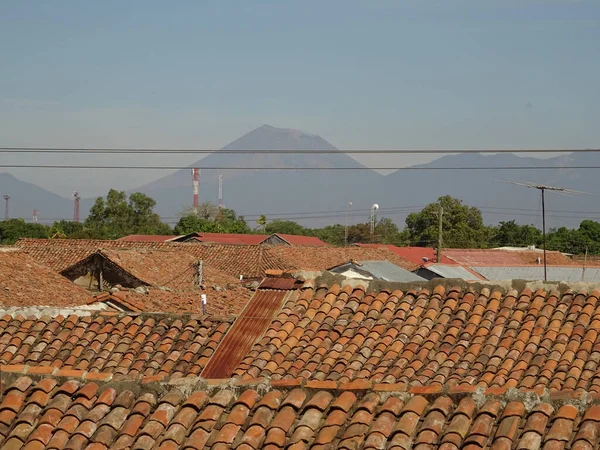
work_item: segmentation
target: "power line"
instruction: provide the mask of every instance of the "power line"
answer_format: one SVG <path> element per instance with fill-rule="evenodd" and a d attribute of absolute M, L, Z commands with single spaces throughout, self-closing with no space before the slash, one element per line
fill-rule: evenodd
<path fill-rule="evenodd" d="M 237 170 L 241 171 L 256 170 L 304 171 L 340 171 L 383 170 L 406 171 L 463 171 L 516 170 L 559 170 L 570 169 L 574 170 L 591 169 L 600 169 L 600 166 L 497 166 L 453 167 L 443 166 L 439 167 L 423 166 L 395 167 L 368 167 L 364 166 L 356 167 L 267 167 L 263 166 L 247 167 L 215 166 L 209 167 L 203 166 L 197 167 L 203 170 Z M 33 164 L 1 164 L 0 168 L 25 168 L 48 169 L 79 169 L 136 170 L 187 170 L 193 168 L 190 166 L 150 166 L 88 165 L 55 165 Z"/>
<path fill-rule="evenodd" d="M 295 150 L 275 149 L 191 149 L 169 148 L 75 148 L 29 147 L 0 147 L 0 153 L 48 153 L 67 154 L 71 153 L 82 154 L 98 153 L 119 154 L 208 154 L 212 153 L 225 154 L 466 154 L 489 153 L 585 153 L 600 152 L 600 149 L 471 149 L 425 149 L 421 150 L 413 149 L 354 149 L 350 150 L 332 149 Z"/>
<path fill-rule="evenodd" d="M 277 213 L 271 213 L 265 214 L 269 221 L 280 220 L 326 219 L 331 218 L 339 218 L 344 217 L 344 210 L 333 210 L 331 211 L 317 211 Z M 540 213 L 538 209 L 530 208 L 514 208 L 492 207 L 468 205 L 481 210 L 482 214 L 525 216 L 538 217 Z M 547 210 L 547 212 L 554 213 L 567 213 L 571 215 L 557 214 L 547 214 L 547 217 L 570 218 L 575 219 L 596 218 L 600 218 L 600 213 L 596 211 L 552 210 Z M 418 206 L 380 208 L 380 212 L 387 215 L 400 215 L 408 213 L 421 211 L 426 205 Z M 371 209 L 357 209 L 348 214 L 348 217 L 365 217 Z M 161 216 L 161 220 L 170 223 L 176 223 L 182 216 Z M 70 218 L 64 217 L 40 217 L 37 221 L 49 221 L 70 220 Z M 243 217 L 250 221 L 261 216 L 263 214 L 238 214 L 238 217 Z M 573 216 L 573 214 L 585 215 L 581 217 Z"/>

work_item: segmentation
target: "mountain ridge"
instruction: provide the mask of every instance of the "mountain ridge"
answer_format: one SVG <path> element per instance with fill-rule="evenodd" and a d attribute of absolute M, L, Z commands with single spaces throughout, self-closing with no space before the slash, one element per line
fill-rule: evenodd
<path fill-rule="evenodd" d="M 385 213 L 385 209 L 405 205 L 421 207 L 446 194 L 459 198 L 469 205 L 484 207 L 484 217 L 488 223 L 514 219 L 519 222 L 539 225 L 539 192 L 501 182 L 509 178 L 560 186 L 585 192 L 600 193 L 600 181 L 588 171 L 568 169 L 565 165 L 591 166 L 600 165 L 600 155 L 596 153 L 575 153 L 543 159 L 506 153 L 500 154 L 447 154 L 429 163 L 412 166 L 429 170 L 400 170 L 384 175 L 368 168 L 319 136 L 290 128 L 277 128 L 264 124 L 224 146 L 222 150 L 288 150 L 292 153 L 240 154 L 211 153 L 188 167 L 234 167 L 238 169 L 222 170 L 202 169 L 200 179 L 200 201 L 217 202 L 217 186 L 219 173 L 224 175 L 224 205 L 246 215 L 268 214 L 273 217 L 283 213 L 296 212 L 343 210 L 350 200 L 354 203 L 350 214 L 350 222 L 368 221 L 368 214 L 357 214 L 357 210 L 368 210 L 373 203 L 381 204 L 383 214 L 402 224 L 407 213 Z M 8 174 L 0 174 L 0 193 L 11 193 L 11 216 L 30 217 L 36 202 L 40 216 L 50 217 L 45 211 L 57 211 L 52 217 L 72 217 L 72 200 L 56 195 L 30 183 L 25 183 Z M 131 190 L 147 193 L 157 201 L 157 212 L 172 224 L 177 220 L 177 214 L 192 203 L 192 170 L 184 169 Z M 555 195 L 548 195 L 548 210 L 569 210 L 596 211 L 593 195 L 566 198 Z M 503 166 L 531 167 L 536 165 L 555 166 L 554 170 L 542 171 L 533 169 L 505 171 L 473 170 L 434 170 L 443 167 L 453 168 Z M 549 227 L 564 225 L 576 226 L 586 215 L 563 213 L 574 217 L 549 217 Z M 302 225 L 315 226 L 344 222 L 344 214 L 320 219 L 311 212 L 312 220 L 301 221 Z M 288 170 L 299 167 L 346 167 L 354 170 L 311 171 Z M 84 217 L 94 199 L 82 199 L 81 210 Z M 281 167 L 287 170 L 248 170 L 249 167 Z M 336 151 L 322 155 L 318 150 Z M 294 150 L 308 153 L 297 154 Z"/>

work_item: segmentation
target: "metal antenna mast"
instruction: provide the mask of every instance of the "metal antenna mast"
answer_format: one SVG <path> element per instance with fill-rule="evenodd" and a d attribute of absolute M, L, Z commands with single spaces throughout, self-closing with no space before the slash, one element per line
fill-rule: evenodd
<path fill-rule="evenodd" d="M 375 211 L 379 209 L 379 205 L 377 204 L 373 204 L 371 208 L 370 225 L 370 230 L 371 240 L 372 244 L 374 241 L 374 237 L 376 221 L 376 215 Z"/>
<path fill-rule="evenodd" d="M 12 197 L 8 194 L 4 194 L 3 197 L 4 201 L 5 200 L 4 219 L 4 220 L 8 220 L 9 218 L 9 199 Z"/>
<path fill-rule="evenodd" d="M 37 209 L 33 209 L 33 213 L 32 218 L 33 223 L 37 223 L 38 221 L 38 214 Z"/>
<path fill-rule="evenodd" d="M 198 168 L 193 168 L 192 170 L 193 182 L 193 201 L 194 213 L 196 214 L 198 213 L 199 201 L 199 183 L 200 169 Z"/>
<path fill-rule="evenodd" d="M 73 222 L 78 223 L 79 223 L 80 200 L 80 198 L 81 198 L 77 190 L 73 192 L 74 201 L 74 205 Z"/>
<path fill-rule="evenodd" d="M 219 174 L 218 181 L 218 223 L 220 224 L 222 216 L 222 210 L 223 190 L 223 176 Z"/>
<path fill-rule="evenodd" d="M 542 219 L 543 245 L 544 278 L 544 281 L 547 281 L 547 268 L 546 245 L 546 234 L 545 211 L 545 191 L 553 191 L 565 195 L 590 194 L 584 192 L 572 190 L 564 188 L 556 187 L 529 182 L 512 180 L 505 180 L 505 182 L 529 188 L 537 189 L 541 191 Z"/>
<path fill-rule="evenodd" d="M 345 211 L 344 218 L 344 246 L 347 246 L 348 240 L 348 211 L 352 206 L 352 202 L 348 202 L 347 207 Z"/>

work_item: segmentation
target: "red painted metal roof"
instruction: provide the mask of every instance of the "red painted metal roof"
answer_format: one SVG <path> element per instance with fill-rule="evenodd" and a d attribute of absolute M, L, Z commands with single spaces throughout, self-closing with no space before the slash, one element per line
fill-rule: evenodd
<path fill-rule="evenodd" d="M 208 379 L 230 378 L 236 367 L 250 351 L 255 343 L 265 332 L 269 327 L 271 322 L 280 310 L 284 300 L 289 291 L 273 290 L 259 290 L 254 295 L 223 340 L 202 372 L 201 376 Z"/>

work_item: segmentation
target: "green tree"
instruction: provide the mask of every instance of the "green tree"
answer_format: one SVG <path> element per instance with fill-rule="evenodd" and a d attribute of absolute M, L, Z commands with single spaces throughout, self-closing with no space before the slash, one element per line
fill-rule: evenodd
<path fill-rule="evenodd" d="M 246 222 L 243 216 L 238 216 L 233 209 L 223 208 L 220 214 L 198 214 L 198 211 L 193 211 L 189 214 L 182 216 L 174 228 L 175 235 L 183 235 L 195 232 L 215 232 L 226 233 L 247 234 L 252 231 Z M 205 209 L 206 212 L 211 209 Z"/>
<path fill-rule="evenodd" d="M 90 211 L 89 215 L 84 223 L 85 227 L 95 234 L 104 238 L 113 239 L 132 234 L 156 234 L 160 235 L 171 234 L 171 230 L 169 226 L 161 222 L 160 218 L 153 210 L 156 204 L 153 199 L 141 193 L 135 193 L 131 194 L 128 201 L 127 196 L 124 192 L 111 189 L 107 195 L 106 200 L 101 197 L 97 198 Z"/>
<path fill-rule="evenodd" d="M 243 216 L 238 216 L 234 210 L 226 208 L 222 208 L 220 216 L 220 222 L 217 218 L 217 226 L 218 232 L 226 233 L 247 234 L 251 233 L 251 229 L 246 222 Z"/>
<path fill-rule="evenodd" d="M 257 225 L 258 225 L 263 228 L 263 232 L 265 231 L 267 223 L 267 219 L 265 215 L 260 215 L 260 216 L 256 221 Z"/>
<path fill-rule="evenodd" d="M 92 229 L 86 227 L 84 223 L 64 220 L 61 220 L 54 223 L 49 232 L 49 237 L 52 238 L 85 239 L 102 239 L 103 235 Z"/>
<path fill-rule="evenodd" d="M 542 241 L 542 232 L 537 228 L 532 225 L 519 225 L 513 220 L 509 221 L 501 221 L 500 224 L 492 229 L 493 236 L 492 241 L 495 246 L 525 246 L 534 245 L 538 246 Z"/>
<path fill-rule="evenodd" d="M 272 234 L 277 233 L 295 235 L 309 235 L 310 231 L 296 222 L 292 221 L 282 220 L 274 220 L 265 226 L 265 230 L 267 234 Z"/>
<path fill-rule="evenodd" d="M 443 234 L 443 245 L 447 247 L 466 248 L 478 248 L 487 247 L 491 232 L 489 228 L 484 225 L 480 209 L 463 205 L 462 201 L 449 196 L 439 197 L 439 202 L 428 204 L 420 213 L 410 213 L 406 220 L 407 232 L 411 245 L 424 246 L 435 246 L 438 239 L 438 229 L 440 204 L 443 208 L 442 224 Z"/>
<path fill-rule="evenodd" d="M 206 220 L 213 219 L 217 217 L 218 210 L 218 206 L 211 202 L 204 202 L 197 206 L 199 207 L 190 206 L 183 209 L 179 214 L 181 217 L 195 215 Z"/>
<path fill-rule="evenodd" d="M 10 219 L 0 222 L 0 244 L 14 244 L 19 238 L 48 238 L 49 234 L 49 227 L 42 224 L 34 223 L 27 223 L 22 219 Z"/>
<path fill-rule="evenodd" d="M 315 229 L 311 230 L 311 234 L 317 237 L 323 241 L 335 246 L 342 246 L 344 243 L 344 226 L 340 224 L 336 224 L 334 225 L 330 225 L 320 229 Z"/>
<path fill-rule="evenodd" d="M 177 223 L 174 228 L 174 233 L 177 235 L 184 235 L 196 232 L 217 232 L 217 225 L 215 221 L 206 219 L 193 214 L 181 217 Z"/>

